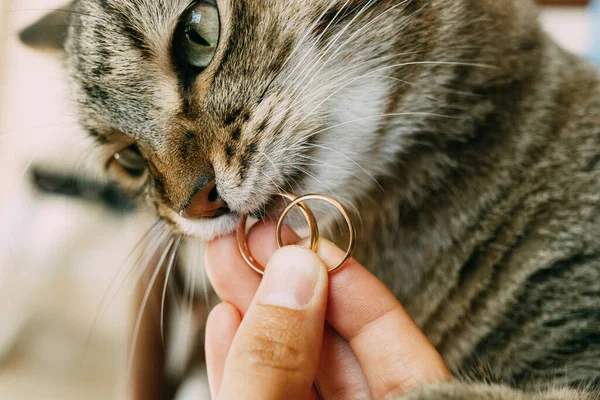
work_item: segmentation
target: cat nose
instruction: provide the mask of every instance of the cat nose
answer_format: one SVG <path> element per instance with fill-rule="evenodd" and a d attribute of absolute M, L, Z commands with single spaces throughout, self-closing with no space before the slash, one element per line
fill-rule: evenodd
<path fill-rule="evenodd" d="M 202 218 L 215 218 L 221 216 L 230 212 L 227 203 L 220 197 L 214 180 L 210 180 L 208 183 L 201 185 L 193 196 L 191 202 L 180 213 L 183 217 L 191 219 Z"/>

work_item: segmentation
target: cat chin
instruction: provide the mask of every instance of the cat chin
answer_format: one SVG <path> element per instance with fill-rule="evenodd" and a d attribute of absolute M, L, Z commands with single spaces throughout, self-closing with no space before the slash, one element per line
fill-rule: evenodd
<path fill-rule="evenodd" d="M 172 230 L 179 234 L 198 240 L 208 242 L 220 236 L 226 235 L 235 232 L 239 221 L 239 216 L 235 214 L 229 214 L 213 219 L 201 219 L 193 220 L 185 218 L 170 209 L 162 208 L 158 213 L 164 218 L 173 224 Z"/>

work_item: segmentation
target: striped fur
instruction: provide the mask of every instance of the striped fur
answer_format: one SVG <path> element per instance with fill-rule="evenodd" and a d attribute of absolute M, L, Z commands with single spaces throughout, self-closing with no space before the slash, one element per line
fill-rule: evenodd
<path fill-rule="evenodd" d="M 232 231 L 237 221 L 235 214 L 215 221 L 186 221 L 178 215 L 201 177 L 214 172 L 220 193 L 235 212 L 269 216 L 281 207 L 271 199 L 280 190 L 332 193 L 361 215 L 360 240 L 356 256 L 393 289 L 457 376 L 457 382 L 423 389 L 405 399 L 599 399 L 600 342 L 600 77 L 596 69 L 553 44 L 539 28 L 535 7 L 527 0 L 241 0 L 218 0 L 223 31 L 215 60 L 200 76 L 189 78 L 172 61 L 172 33 L 189 0 L 76 0 L 67 47 L 68 61 L 83 126 L 107 144 L 135 140 L 149 160 L 152 174 L 146 192 L 160 214 L 180 233 L 205 239 Z M 333 237 L 338 237 L 333 220 L 330 226 Z M 316 209 L 321 220 L 327 210 Z"/>

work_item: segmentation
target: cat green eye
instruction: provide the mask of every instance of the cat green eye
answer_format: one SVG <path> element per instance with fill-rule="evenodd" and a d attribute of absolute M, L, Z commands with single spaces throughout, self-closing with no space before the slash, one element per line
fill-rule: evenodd
<path fill-rule="evenodd" d="M 179 31 L 174 44 L 177 48 L 180 55 L 189 65 L 199 68 L 206 68 L 212 60 L 216 51 L 219 39 L 220 25 L 218 9 L 214 2 L 207 0 L 202 0 L 197 3 L 183 15 Z"/>
<path fill-rule="evenodd" d="M 140 178 L 145 175 L 147 170 L 147 166 L 146 162 L 142 156 L 137 146 L 133 145 L 117 153 L 113 156 L 114 160 L 127 174 L 133 178 Z"/>

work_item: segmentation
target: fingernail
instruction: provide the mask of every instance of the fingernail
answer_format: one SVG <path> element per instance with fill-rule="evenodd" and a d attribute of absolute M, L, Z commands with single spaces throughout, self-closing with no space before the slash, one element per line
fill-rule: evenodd
<path fill-rule="evenodd" d="M 319 268 L 323 268 L 315 254 L 304 248 L 296 246 L 287 246 L 277 251 L 272 257 L 266 267 L 265 274 L 258 293 L 258 303 L 268 304 L 295 309 L 303 309 L 310 303 L 314 294 L 319 272 Z"/>

